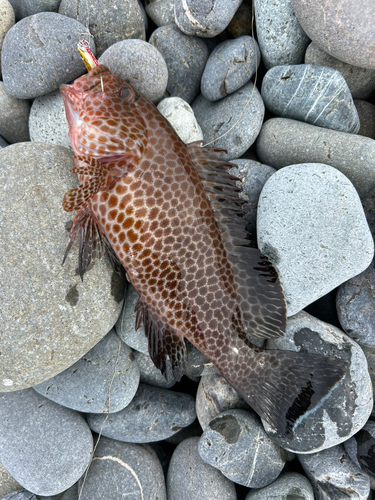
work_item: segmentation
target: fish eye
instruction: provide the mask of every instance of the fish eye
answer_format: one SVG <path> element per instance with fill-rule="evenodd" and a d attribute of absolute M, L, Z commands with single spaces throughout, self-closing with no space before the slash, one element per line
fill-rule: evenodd
<path fill-rule="evenodd" d="M 130 96 L 130 91 L 127 87 L 123 87 L 120 92 L 120 95 L 121 97 L 126 99 L 127 98 Z"/>

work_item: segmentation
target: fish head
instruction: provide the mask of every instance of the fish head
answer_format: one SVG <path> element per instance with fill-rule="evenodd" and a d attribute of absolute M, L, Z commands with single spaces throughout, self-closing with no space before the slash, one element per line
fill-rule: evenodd
<path fill-rule="evenodd" d="M 138 102 L 146 99 L 137 93 L 130 84 L 120 79 L 104 66 L 100 65 L 80 77 L 71 85 L 60 85 L 60 91 L 63 97 L 66 115 L 69 126 L 68 135 L 76 155 L 87 155 L 105 162 L 116 160 L 125 156 L 132 157 L 132 161 L 137 158 L 141 158 L 147 146 L 147 127 Z"/>

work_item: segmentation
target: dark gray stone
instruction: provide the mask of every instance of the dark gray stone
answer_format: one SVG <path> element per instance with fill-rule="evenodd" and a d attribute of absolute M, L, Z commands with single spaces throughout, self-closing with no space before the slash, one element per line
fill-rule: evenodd
<path fill-rule="evenodd" d="M 167 86 L 168 76 L 168 68 L 160 52 L 148 43 L 142 40 L 123 40 L 109 47 L 102 55 L 99 59 L 99 63 L 108 67 L 111 71 L 124 80 L 128 81 L 137 91 L 145 96 L 153 102 L 159 102 L 163 97 Z"/>
<path fill-rule="evenodd" d="M 375 106 L 369 102 L 361 100 L 354 100 L 354 104 L 356 107 L 360 122 L 360 128 L 358 132 L 358 135 L 375 139 Z"/>
<path fill-rule="evenodd" d="M 42 395 L 64 406 L 84 413 L 113 413 L 121 410 L 131 402 L 138 388 L 140 377 L 140 372 L 138 364 L 130 347 L 126 346 L 116 334 L 112 329 L 101 341 L 78 361 L 69 368 L 58 375 L 33 388 Z"/>
<path fill-rule="evenodd" d="M 316 499 L 342 500 L 344 498 L 350 500 L 367 500 L 370 493 L 370 481 L 368 475 L 362 472 L 360 468 L 353 463 L 346 452 L 343 445 L 339 445 L 316 453 L 305 455 L 298 455 L 298 458 L 305 472 L 313 487 Z"/>
<path fill-rule="evenodd" d="M 63 494 L 60 500 L 78 500 L 78 482 L 77 482 Z"/>
<path fill-rule="evenodd" d="M 227 410 L 220 414 L 212 420 L 201 436 L 198 447 L 199 454 L 203 460 L 221 471 L 227 478 L 236 483 L 251 488 L 262 488 L 276 480 L 285 465 L 287 453 L 269 438 L 263 428 L 258 417 L 246 410 Z"/>
<path fill-rule="evenodd" d="M 344 443 L 344 447 L 350 458 L 357 467 L 361 468 L 364 472 L 370 476 L 370 480 L 373 482 L 375 478 L 375 464 L 373 451 L 375 447 L 375 422 L 370 420 L 367 423 L 359 432 Z"/>
<path fill-rule="evenodd" d="M 169 25 L 160 27 L 153 32 L 149 41 L 162 55 L 168 67 L 168 80 L 167 89 L 170 95 L 180 97 L 190 104 L 199 92 L 201 78 L 209 53 L 205 43 L 201 38 L 188 36 L 183 33 L 174 25 Z"/>
<path fill-rule="evenodd" d="M 68 233 L 74 216 L 64 212 L 60 206 L 65 192 L 77 185 L 77 176 L 68 171 L 74 167 L 71 152 L 61 146 L 28 142 L 9 146 L 0 152 L 0 184 L 8 188 L 0 191 L 0 214 L 2 237 L 0 241 L 1 262 L 0 270 L 1 292 L 0 324 L 8 326 L 3 330 L 1 341 L 0 390 L 5 392 L 18 390 L 35 385 L 53 377 L 76 362 L 109 332 L 120 314 L 124 292 L 124 283 L 113 271 L 107 257 L 95 263 L 86 274 L 83 284 L 77 271 L 78 249 L 76 243 L 62 268 L 61 263 L 68 241 Z"/>
<path fill-rule="evenodd" d="M 201 81 L 201 91 L 203 96 L 210 101 L 216 101 L 237 90 L 250 80 L 255 73 L 260 63 L 260 53 L 258 45 L 252 37 L 248 36 L 243 36 L 238 38 L 225 41 L 219 44 L 210 55 L 206 64 Z"/>
<path fill-rule="evenodd" d="M 198 377 L 198 382 L 200 376 L 205 373 L 217 372 L 216 368 L 210 360 L 197 349 L 197 348 L 187 340 L 186 345 L 187 350 L 186 363 L 186 375 L 193 380 Z"/>
<path fill-rule="evenodd" d="M 154 23 L 159 27 L 175 23 L 174 6 L 175 3 L 174 0 L 147 0 L 145 8 L 147 14 Z"/>
<path fill-rule="evenodd" d="M 375 187 L 375 141 L 368 138 L 348 133 L 335 131 L 285 118 L 272 118 L 264 123 L 256 144 L 257 153 L 261 162 L 277 169 L 290 165 L 305 163 L 321 163 L 333 166 L 343 173 L 353 184 L 361 199 Z"/>
<path fill-rule="evenodd" d="M 3 500 L 38 500 L 37 496 L 34 494 L 28 491 L 23 489 L 24 490 L 18 490 L 10 493 L 6 495 L 1 499 Z"/>
<path fill-rule="evenodd" d="M 68 83 L 80 76 L 86 71 L 80 55 L 77 49 L 77 42 L 85 31 L 84 25 L 73 19 L 51 12 L 42 12 L 23 19 L 11 28 L 5 37 L 1 54 L 1 63 L 4 85 L 8 94 L 14 97 L 24 99 L 33 98 L 57 90 L 62 83 Z M 95 46 L 92 40 L 89 47 L 95 55 Z"/>
<path fill-rule="evenodd" d="M 166 490 L 163 472 L 160 462 L 155 452 L 148 447 L 134 444 L 120 442 L 102 437 L 96 449 L 94 457 L 84 483 L 82 478 L 79 483 L 80 500 L 101 500 L 106 499 L 115 500 L 119 499 L 136 500 L 166 500 Z"/>
<path fill-rule="evenodd" d="M 303 311 L 288 319 L 285 336 L 278 339 L 267 341 L 267 349 L 290 350 L 341 358 L 348 362 L 347 372 L 344 377 L 312 412 L 308 412 L 297 425 L 294 431 L 294 438 L 277 435 L 271 427 L 263 421 L 264 428 L 273 441 L 282 447 L 296 453 L 313 453 L 334 446 L 347 440 L 361 429 L 368 419 L 373 406 L 373 399 L 370 375 L 369 375 L 365 356 L 361 348 L 343 332 L 337 328 L 317 319 Z"/>
<path fill-rule="evenodd" d="M 202 429 L 197 419 L 193 422 L 193 423 L 177 432 L 177 433 L 170 437 L 165 440 L 166 441 L 173 444 L 177 445 L 179 444 L 186 439 L 190 437 L 196 437 L 196 436 L 200 437 L 202 434 Z"/>
<path fill-rule="evenodd" d="M 89 463 L 93 446 L 92 435 L 85 421 L 77 412 L 63 407 L 43 397 L 31 388 L 26 390 L 10 393 L 0 393 L 0 459 L 3 465 L 22 486 L 38 495 L 54 495 L 62 492 L 71 486 L 81 477 Z"/>
<path fill-rule="evenodd" d="M 191 104 L 197 120 L 202 129 L 205 144 L 209 144 L 212 147 L 227 150 L 227 152 L 221 156 L 221 159 L 228 160 L 235 158 L 239 158 L 255 141 L 260 131 L 263 122 L 264 112 L 264 106 L 263 101 L 258 91 L 251 81 L 232 94 L 216 102 L 212 102 L 206 99 L 201 95 Z"/>
<path fill-rule="evenodd" d="M 245 500 L 263 500 L 267 499 L 282 500 L 314 500 L 313 488 L 307 478 L 301 474 L 294 472 L 285 472 L 280 475 L 278 479 L 268 486 L 257 490 L 252 490 L 246 495 Z"/>
<path fill-rule="evenodd" d="M 343 132 L 357 133 L 360 126 L 358 115 L 349 89 L 344 78 L 339 71 L 328 67 L 303 64 L 299 65 L 288 65 L 272 67 L 266 74 L 262 83 L 261 94 L 267 109 L 277 116 L 295 119 L 319 126 Z"/>
<path fill-rule="evenodd" d="M 9 1 L 13 7 L 16 16 L 16 20 L 18 21 L 23 18 L 40 12 L 57 12 L 59 5 L 61 0 L 9 0 Z"/>
<path fill-rule="evenodd" d="M 373 393 L 374 400 L 375 402 L 375 348 L 367 348 L 362 346 L 362 349 L 365 355 L 367 361 L 368 369 L 371 380 Z M 374 419 L 375 417 L 375 407 L 373 407 L 370 418 Z"/>
<path fill-rule="evenodd" d="M 105 415 L 93 414 L 87 414 L 87 421 L 91 429 L 98 433 L 101 429 L 104 436 L 121 441 L 136 443 L 144 443 L 163 440 L 177 432 L 182 428 L 191 424 L 196 417 L 193 398 L 189 395 L 150 386 L 141 383 L 137 392 L 131 403 L 121 411 L 111 414 L 107 420 Z"/>
<path fill-rule="evenodd" d="M 303 62 L 304 53 L 309 42 L 309 38 L 303 30 L 296 17 L 290 0 L 255 0 L 254 5 L 257 36 L 261 51 L 262 59 L 266 69 L 270 69 L 271 67 L 286 64 L 299 64 Z"/>
<path fill-rule="evenodd" d="M 332 56 L 320 49 L 316 43 L 312 42 L 307 48 L 305 54 L 305 64 L 310 64 L 330 67 L 340 71 L 346 82 L 354 99 L 367 99 L 375 91 L 375 70 L 357 67 L 346 63 Z"/>
<path fill-rule="evenodd" d="M 135 350 L 134 355 L 135 359 L 139 367 L 140 373 L 140 381 L 146 384 L 167 389 L 171 388 L 176 382 L 173 375 L 171 364 L 168 358 L 166 362 L 167 372 L 167 379 L 163 376 L 160 370 L 156 367 L 148 354 L 144 354 Z"/>
<path fill-rule="evenodd" d="M 6 147 L 10 144 L 6 141 L 0 136 L 0 147 L 1 149 Z"/>
<path fill-rule="evenodd" d="M 337 170 L 327 165 L 313 163 L 289 166 L 278 171 L 266 182 L 259 199 L 257 226 L 258 245 L 261 252 L 268 256 L 275 266 L 283 286 L 287 307 L 288 316 L 291 316 L 349 279 L 363 271 L 370 265 L 374 252 L 374 244 L 359 197 L 353 186 L 347 178 Z"/>
<path fill-rule="evenodd" d="M 137 0 L 91 0 L 90 3 L 77 0 L 61 0 L 59 8 L 59 13 L 65 16 L 75 19 L 86 26 L 85 32 L 88 26 L 95 40 L 97 52 L 98 56 L 111 46 L 116 43 L 126 39 L 138 39 L 145 40 L 145 27 L 141 10 Z"/>
<path fill-rule="evenodd" d="M 191 437 L 179 444 L 173 453 L 168 471 L 167 482 L 167 490 L 168 500 L 237 500 L 236 490 L 234 484 L 216 469 L 202 460 L 198 452 L 199 437 Z"/>
<path fill-rule="evenodd" d="M 8 94 L 6 90 L 3 82 L 0 82 L 0 107 L 1 111 L 0 116 L 0 134 L 10 143 L 22 142 L 30 140 L 28 125 L 28 121 L 30 112 L 30 101 L 18 99 Z"/>

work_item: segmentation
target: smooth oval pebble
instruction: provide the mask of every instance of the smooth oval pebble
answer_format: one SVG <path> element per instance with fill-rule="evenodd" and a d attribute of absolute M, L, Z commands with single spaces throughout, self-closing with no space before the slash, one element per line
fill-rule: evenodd
<path fill-rule="evenodd" d="M 140 383 L 137 393 L 129 405 L 121 411 L 111 414 L 107 420 L 106 415 L 92 414 L 87 414 L 87 421 L 91 429 L 96 432 L 102 431 L 104 436 L 121 441 L 136 443 L 146 443 L 166 439 L 193 422 L 196 417 L 194 400 L 190 395 L 150 386 Z"/>
<path fill-rule="evenodd" d="M 134 500 L 166 500 L 166 490 L 163 472 L 160 462 L 155 452 L 144 446 L 116 441 L 102 437 L 99 442 L 85 480 L 81 479 L 78 487 L 80 500 L 115 500 L 119 499 Z"/>
<path fill-rule="evenodd" d="M 2 463 L 15 479 L 26 489 L 38 495 L 54 495 L 62 492 L 71 486 L 81 477 L 89 463 L 93 446 L 92 434 L 84 419 L 75 411 L 65 408 L 43 397 L 31 388 L 26 390 L 10 393 L 0 393 L 0 459 Z"/>
<path fill-rule="evenodd" d="M 245 410 L 228 410 L 221 413 L 210 422 L 200 438 L 198 449 L 198 453 L 203 460 L 222 472 L 225 477 L 238 484 L 251 488 L 262 488 L 275 481 L 280 474 L 285 464 L 287 455 L 286 451 L 272 441 L 267 435 L 262 426 L 258 417 Z"/>
<path fill-rule="evenodd" d="M 203 134 L 192 109 L 188 103 L 179 97 L 170 97 L 162 100 L 157 107 L 161 114 L 168 120 L 183 142 L 186 144 L 203 140 Z"/>
<path fill-rule="evenodd" d="M 277 169 L 291 165 L 305 163 L 321 163 L 333 166 L 345 175 L 353 184 L 361 198 L 367 195 L 375 186 L 375 141 L 365 137 L 327 129 L 285 118 L 272 118 L 264 123 L 256 143 L 256 148 L 260 161 Z"/>
<path fill-rule="evenodd" d="M 303 352 L 341 358 L 347 361 L 348 367 L 345 375 L 318 406 L 306 413 L 295 428 L 293 437 L 280 436 L 263 420 L 263 424 L 267 433 L 275 443 L 288 450 L 297 453 L 313 453 L 334 446 L 347 440 L 365 425 L 371 413 L 373 406 L 372 386 L 365 356 L 361 348 L 343 332 L 336 327 L 317 319 L 302 310 L 301 312 L 288 319 L 285 335 L 277 339 L 267 341 L 266 345 L 267 349 L 291 350 L 297 352 Z"/>
<path fill-rule="evenodd" d="M 257 43 L 251 36 L 243 36 L 238 38 L 222 42 L 213 50 L 208 59 L 201 80 L 201 92 L 204 97 L 209 100 L 214 101 L 218 100 L 236 91 L 250 80 L 258 68 L 260 63 L 260 51 Z"/>
<path fill-rule="evenodd" d="M 198 452 L 199 437 L 190 437 L 178 445 L 173 454 L 170 463 L 167 478 L 167 490 L 168 500 L 237 500 L 236 490 L 234 484 L 216 469 L 202 460 Z"/>
<path fill-rule="evenodd" d="M 252 82 L 248 83 L 235 92 L 218 101 L 212 102 L 199 95 L 192 105 L 196 118 L 202 130 L 205 144 L 209 144 L 211 148 L 223 149 L 228 152 L 221 155 L 221 160 L 229 160 L 235 158 L 239 158 L 253 144 L 257 137 L 262 126 L 264 114 L 264 104 L 259 92 Z"/>
<path fill-rule="evenodd" d="M 246 495 L 245 500 L 264 500 L 268 499 L 277 500 L 314 500 L 313 488 L 307 478 L 301 474 L 294 472 L 285 472 L 280 475 L 277 480 L 270 485 L 259 490 L 252 490 Z"/>
<path fill-rule="evenodd" d="M 338 70 L 321 66 L 301 64 L 292 66 L 288 65 L 272 67 L 265 75 L 262 83 L 261 94 L 267 109 L 277 116 L 300 120 L 315 125 L 343 132 L 357 133 L 360 127 L 359 118 L 349 89 L 344 78 Z"/>
<path fill-rule="evenodd" d="M 30 140 L 28 124 L 30 109 L 30 105 L 29 101 L 15 98 L 7 93 L 3 82 L 0 82 L 0 107 L 1 111 L 0 116 L 0 134 L 10 143 L 22 142 Z"/>
<path fill-rule="evenodd" d="M 159 51 L 155 49 L 152 45 L 142 40 L 122 40 L 111 46 L 103 53 L 99 59 L 99 63 L 105 65 L 115 74 L 124 80 L 128 81 L 137 91 L 153 102 L 157 102 L 161 100 L 167 87 L 168 75 L 168 70 L 167 65 Z"/>
<path fill-rule="evenodd" d="M 34 387 L 37 392 L 63 406 L 85 413 L 111 413 L 119 411 L 129 404 L 137 391 L 140 379 L 140 371 L 131 349 L 123 343 L 113 329 L 104 338 L 71 367 L 54 377 Z"/>
<path fill-rule="evenodd" d="M 175 23 L 174 8 L 174 0 L 151 0 L 145 4 L 145 10 L 147 14 L 154 23 L 159 27 Z"/>
<path fill-rule="evenodd" d="M 42 12 L 25 18 L 14 25 L 8 32 L 4 40 L 1 57 L 3 80 L 7 93 L 17 98 L 27 99 L 46 94 L 58 89 L 61 83 L 70 83 L 86 71 L 77 48 L 77 42 L 86 30 L 84 25 L 71 18 L 52 12 Z M 91 50 L 95 55 L 95 45 L 91 40 L 90 45 Z M 50 64 L 53 59 L 54 64 Z"/>
<path fill-rule="evenodd" d="M 95 345 L 112 328 L 120 314 L 124 292 L 124 283 L 113 271 L 106 256 L 94 265 L 86 274 L 82 284 L 78 271 L 78 245 L 74 245 L 63 268 L 61 263 L 68 241 L 68 233 L 74 216 L 64 212 L 60 206 L 66 190 L 77 186 L 77 176 L 69 172 L 74 165 L 71 152 L 61 146 L 28 142 L 9 146 L 0 151 L 0 184 L 8 187 L 0 191 L 0 229 L 3 235 L 0 241 L 0 252 L 3 257 L 0 265 L 1 299 L 0 323 L 7 326 L 2 333 L 1 345 L 2 359 L 0 366 L 0 391 L 14 391 L 35 385 L 53 377 L 73 364 Z"/>

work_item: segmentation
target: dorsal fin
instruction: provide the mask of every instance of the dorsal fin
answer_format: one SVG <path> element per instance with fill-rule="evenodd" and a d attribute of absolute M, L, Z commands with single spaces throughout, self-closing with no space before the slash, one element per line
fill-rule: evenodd
<path fill-rule="evenodd" d="M 251 337 L 264 338 L 274 338 L 284 335 L 286 323 L 286 306 L 281 284 L 276 271 L 266 256 L 262 255 L 257 248 L 253 248 L 246 227 L 247 222 L 243 218 L 241 207 L 245 201 L 239 198 L 237 194 L 241 191 L 235 184 L 236 178 L 228 174 L 228 170 L 236 165 L 218 159 L 224 151 L 216 149 L 202 148 L 196 143 L 190 143 L 188 147 L 190 156 L 200 176 L 215 216 L 232 268 L 236 284 L 240 311 L 245 334 Z"/>

